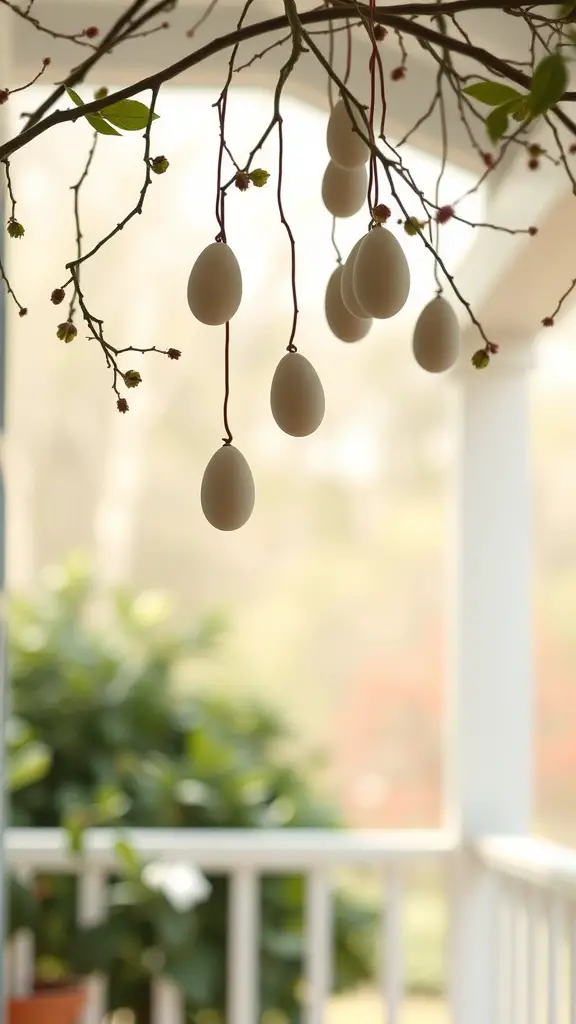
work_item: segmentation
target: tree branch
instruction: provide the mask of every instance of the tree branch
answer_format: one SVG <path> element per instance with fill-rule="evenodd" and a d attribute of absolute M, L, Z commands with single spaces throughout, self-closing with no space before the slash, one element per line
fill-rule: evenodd
<path fill-rule="evenodd" d="M 532 5 L 525 3 L 507 3 L 503 0 L 449 0 L 443 4 L 408 3 L 370 9 L 364 3 L 351 5 L 343 0 L 330 7 L 305 12 L 298 17 L 302 26 L 312 25 L 341 20 L 350 17 L 351 9 L 362 12 L 376 23 L 474 60 L 483 67 L 528 90 L 532 79 L 521 70 L 484 49 L 470 44 L 462 39 L 446 35 L 420 23 L 415 19 L 475 10 L 517 10 L 530 9 Z M 169 66 L 106 97 L 66 111 L 57 111 L 38 123 L 31 124 L 17 136 L 0 147 L 0 160 L 5 159 L 54 126 L 70 121 L 75 121 L 87 113 L 97 113 L 114 103 L 134 96 L 143 91 L 156 89 L 214 55 L 239 44 L 273 32 L 285 31 L 290 28 L 289 18 L 285 15 L 246 26 L 221 36 Z M 558 108 L 554 108 L 555 116 L 576 136 L 576 124 Z M 563 101 L 576 100 L 576 91 L 564 93 Z"/>

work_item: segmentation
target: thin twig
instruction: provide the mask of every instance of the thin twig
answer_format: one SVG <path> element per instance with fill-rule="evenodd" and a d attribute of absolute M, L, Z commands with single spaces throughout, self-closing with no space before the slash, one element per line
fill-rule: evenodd
<path fill-rule="evenodd" d="M 43 24 L 35 17 L 30 12 L 32 6 L 30 2 L 24 10 L 11 0 L 0 0 L 0 3 L 11 10 L 14 14 L 30 24 L 39 32 L 47 35 L 56 40 L 64 40 L 95 50 L 96 46 L 85 36 L 85 28 L 75 33 L 65 33 L 51 29 Z"/>
<path fill-rule="evenodd" d="M 129 222 L 136 216 L 142 213 L 145 198 L 152 181 L 150 156 L 151 128 L 158 92 L 158 87 L 152 91 L 152 97 L 149 110 L 149 118 L 144 135 L 144 155 L 145 171 L 144 180 L 136 204 L 118 223 L 118 224 L 87 252 L 80 257 L 67 263 L 66 267 L 71 273 L 92 257 L 117 234 L 124 229 Z M 65 288 L 70 284 L 69 280 L 61 287 Z"/>
<path fill-rule="evenodd" d="M 19 315 L 22 317 L 26 315 L 28 311 L 26 307 L 20 302 L 7 276 L 2 260 L 0 258 L 0 276 L 4 283 L 7 293 L 13 300 L 19 311 Z"/>
<path fill-rule="evenodd" d="M 220 143 L 217 161 L 215 215 L 220 230 L 216 237 L 216 241 L 226 242 L 225 219 L 225 199 L 227 187 L 222 184 L 223 162 L 224 153 L 228 153 L 237 172 L 241 169 L 231 153 L 225 139 L 225 127 L 228 97 L 234 71 L 234 65 L 240 44 L 238 43 L 233 47 L 228 63 L 228 69 L 226 79 L 218 99 L 215 105 L 218 113 Z M 236 28 L 240 30 L 254 0 L 245 0 Z M 236 172 L 231 180 L 236 180 Z"/>
<path fill-rule="evenodd" d="M 277 201 L 281 222 L 285 229 L 289 239 L 291 258 L 291 286 L 293 305 L 293 313 L 291 329 L 287 348 L 287 352 L 296 352 L 297 348 L 294 341 L 296 335 L 299 311 L 297 293 L 296 260 L 296 248 L 294 235 L 285 214 L 282 195 L 284 150 L 283 129 L 283 120 L 280 115 L 277 120 L 278 132 L 278 169 L 277 192 Z"/>
<path fill-rule="evenodd" d="M 228 96 L 234 72 L 235 61 L 241 44 L 237 43 L 232 49 L 228 63 L 228 69 L 226 79 L 219 97 L 215 105 L 218 113 L 220 141 L 217 162 L 215 216 L 220 229 L 215 241 L 226 242 L 225 214 L 226 190 L 222 183 L 223 163 L 224 152 L 228 154 L 238 173 L 240 169 L 227 144 L 225 137 Z M 231 445 L 234 439 L 229 420 L 230 382 L 230 344 L 231 336 L 229 320 L 225 324 L 223 421 L 225 436 L 222 440 L 225 445 Z M 237 29 L 240 30 L 254 0 L 245 0 L 237 24 Z"/>
<path fill-rule="evenodd" d="M 230 445 L 234 440 L 229 421 L 230 382 L 230 323 L 228 320 L 225 325 L 224 373 L 223 421 L 225 433 L 225 437 L 222 439 L 225 445 Z"/>
<path fill-rule="evenodd" d="M 446 171 L 448 159 L 448 130 L 445 101 L 443 89 L 444 75 L 444 67 L 449 66 L 451 56 L 444 50 L 444 66 L 438 70 L 437 86 L 439 106 L 441 145 L 441 158 L 439 171 L 436 179 L 435 192 L 435 205 L 440 206 L 440 192 L 443 179 Z M 438 296 L 442 291 L 442 285 L 439 274 L 439 262 L 434 260 L 434 275 Z M 436 219 L 436 229 L 434 241 L 435 252 L 439 253 L 440 243 L 440 223 Z M 439 30 L 444 37 L 447 33 L 445 18 L 439 17 L 437 21 Z"/>
<path fill-rule="evenodd" d="M 86 162 L 79 179 L 71 188 L 73 192 L 73 202 L 75 229 L 76 245 L 76 259 L 78 267 L 78 282 L 80 279 L 80 262 L 82 258 L 82 241 L 83 235 L 81 227 L 79 198 L 80 200 L 80 191 L 89 173 L 95 153 L 98 139 L 98 134 L 95 130 Z M 68 312 L 68 321 L 72 321 L 74 316 L 77 291 L 74 289 L 70 300 Z"/>
<path fill-rule="evenodd" d="M 186 33 L 188 38 L 193 38 L 199 29 L 210 17 L 219 3 L 219 0 L 211 0 L 202 14 L 198 19 Z"/>
<path fill-rule="evenodd" d="M 8 88 L 4 90 L 6 100 L 9 96 L 25 91 L 33 86 L 41 77 L 45 72 L 51 62 L 49 57 L 44 58 L 40 69 L 33 78 L 23 85 L 18 87 Z"/>
<path fill-rule="evenodd" d="M 90 333 L 90 337 L 98 342 L 103 352 L 106 364 L 113 374 L 112 388 L 117 397 L 119 410 L 127 411 L 128 406 L 119 389 L 119 380 L 126 380 L 126 375 L 119 367 L 117 357 L 123 350 L 117 349 L 104 338 L 104 321 L 89 310 L 80 282 L 80 270 L 82 265 L 93 256 L 113 237 L 117 234 L 137 215 L 141 214 L 147 192 L 151 183 L 151 162 L 150 158 L 151 132 L 158 93 L 158 89 L 152 91 L 148 120 L 144 134 L 144 147 L 143 160 L 145 167 L 144 180 L 136 204 L 122 220 L 87 253 L 81 254 L 81 231 L 79 240 L 77 234 L 77 257 L 65 265 L 70 273 L 70 278 L 63 286 L 64 290 L 72 283 L 75 298 Z M 94 152 L 94 144 L 76 189 L 78 193 L 89 171 Z M 78 220 L 76 232 L 80 231 Z M 154 350 L 151 348 L 144 351 Z"/>
<path fill-rule="evenodd" d="M 7 192 L 11 205 L 10 220 L 16 220 L 16 200 L 13 188 L 10 169 L 10 162 L 7 158 L 3 163 L 5 171 Z"/>
<path fill-rule="evenodd" d="M 576 289 L 576 278 L 574 278 L 566 290 L 560 298 L 553 312 L 542 320 L 543 326 L 552 326 L 563 307 L 566 301 Z"/>
<path fill-rule="evenodd" d="M 286 10 L 290 12 L 291 23 L 290 21 L 292 44 L 290 54 L 280 69 L 274 93 L 273 104 L 273 113 L 269 123 L 251 150 L 242 169 L 243 173 L 249 171 L 256 155 L 262 148 L 268 138 L 278 123 L 280 116 L 280 106 L 283 90 L 303 51 L 300 27 L 300 22 L 294 0 L 284 0 Z M 235 180 L 235 175 L 222 187 L 224 192 L 228 190 Z M 292 23 L 294 19 L 297 24 L 296 30 L 292 32 Z"/>

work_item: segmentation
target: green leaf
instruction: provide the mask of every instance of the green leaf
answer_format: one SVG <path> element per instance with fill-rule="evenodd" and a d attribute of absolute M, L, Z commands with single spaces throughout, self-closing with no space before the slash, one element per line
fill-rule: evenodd
<path fill-rule="evenodd" d="M 163 950 L 166 955 L 169 950 L 179 951 L 193 943 L 197 933 L 197 920 L 189 911 L 183 912 L 176 911 L 168 904 L 163 901 L 156 913 L 154 922 L 155 926 L 157 943 Z"/>
<path fill-rule="evenodd" d="M 524 97 L 510 106 L 510 115 L 518 122 L 522 122 L 530 118 L 531 114 L 530 112 L 529 97 Z"/>
<path fill-rule="evenodd" d="M 70 99 L 78 106 L 82 106 L 83 102 L 79 95 L 72 89 L 67 87 L 66 91 Z"/>
<path fill-rule="evenodd" d="M 463 92 L 475 99 L 489 106 L 498 107 L 507 102 L 521 98 L 522 94 L 510 86 L 505 83 L 480 81 L 472 84 L 464 88 Z"/>
<path fill-rule="evenodd" d="M 545 56 L 536 67 L 532 80 L 529 101 L 530 115 L 534 117 L 545 113 L 561 99 L 567 88 L 568 78 L 566 63 L 559 52 Z"/>
<path fill-rule="evenodd" d="M 119 136 L 120 134 L 118 131 L 105 121 L 103 117 L 98 114 L 85 114 L 85 118 L 94 130 L 103 135 L 112 135 Z"/>
<path fill-rule="evenodd" d="M 26 928 L 31 929 L 36 927 L 38 907 L 33 894 L 29 888 L 12 876 L 9 879 L 9 904 L 10 908 L 9 925 L 10 938 L 18 930 Z"/>
<path fill-rule="evenodd" d="M 494 109 L 488 116 L 486 120 L 486 127 L 490 140 L 494 143 L 498 142 L 504 135 L 508 129 L 509 117 L 509 112 L 508 105 L 506 104 Z"/>
<path fill-rule="evenodd" d="M 84 975 L 97 971 L 108 973 L 115 963 L 119 962 L 122 951 L 123 941 L 129 932 L 129 921 L 124 917 L 108 917 L 105 923 L 90 927 L 86 927 L 76 932 L 71 949 L 72 969 L 79 975 Z"/>
<path fill-rule="evenodd" d="M 92 816 L 98 824 L 102 824 L 108 821 L 112 821 L 125 815 L 130 807 L 131 802 L 125 793 L 113 785 L 103 785 L 98 788 L 94 795 L 92 809 Z"/>
<path fill-rule="evenodd" d="M 12 754 L 10 758 L 8 769 L 8 790 L 13 793 L 25 788 L 41 780 L 49 771 L 52 761 L 52 756 L 50 750 L 45 744 L 38 742 L 31 744 Z"/>
<path fill-rule="evenodd" d="M 118 839 L 115 845 L 115 854 L 117 858 L 121 863 L 127 875 L 132 878 L 140 876 L 142 865 L 140 858 L 132 846 L 124 839 Z"/>
<path fill-rule="evenodd" d="M 121 135 L 118 131 L 105 121 L 100 113 L 94 114 L 85 114 L 84 117 L 94 130 L 101 134 L 108 135 Z M 67 87 L 66 92 L 75 105 L 79 106 L 83 106 L 84 102 L 78 94 L 73 90 Z"/>
<path fill-rule="evenodd" d="M 83 819 L 77 815 L 71 815 L 62 821 L 62 825 L 67 835 L 70 852 L 77 854 L 81 852 L 83 843 L 83 839 L 86 825 Z"/>
<path fill-rule="evenodd" d="M 179 987 L 187 1000 L 201 1007 L 209 1007 L 214 999 L 214 994 L 218 992 L 222 974 L 222 949 L 207 939 L 202 943 L 177 950 L 169 950 L 163 973 Z"/>
<path fill-rule="evenodd" d="M 124 100 L 106 107 L 102 110 L 101 115 L 104 119 L 119 128 L 129 131 L 135 131 L 144 130 L 148 125 L 150 118 L 150 110 L 146 105 L 138 101 L 130 100 Z M 151 115 L 153 120 L 157 119 L 159 115 L 155 113 Z"/>
<path fill-rule="evenodd" d="M 199 774 L 207 776 L 231 770 L 233 760 L 230 748 L 224 740 L 210 733 L 207 728 L 194 730 L 186 737 L 186 747 L 189 760 Z"/>
<path fill-rule="evenodd" d="M 264 931 L 262 938 L 262 944 L 265 952 L 271 955 L 275 960 L 300 962 L 304 952 L 304 942 L 302 936 L 301 931 L 294 931 L 275 929 L 268 929 Z"/>
<path fill-rule="evenodd" d="M 36 977 L 38 982 L 50 985 L 63 982 L 67 975 L 67 968 L 62 958 L 46 954 L 38 957 L 36 964 Z"/>

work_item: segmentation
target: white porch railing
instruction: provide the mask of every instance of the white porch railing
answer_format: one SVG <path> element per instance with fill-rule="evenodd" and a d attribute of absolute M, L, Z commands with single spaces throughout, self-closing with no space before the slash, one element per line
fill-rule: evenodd
<path fill-rule="evenodd" d="M 338 869 L 363 866 L 380 872 L 386 896 L 382 916 L 382 952 L 379 976 L 375 980 L 387 1008 L 389 1024 L 399 1024 L 404 994 L 403 921 L 403 877 L 413 866 L 440 864 L 452 855 L 455 847 L 453 838 L 443 832 L 338 832 L 309 830 L 247 831 L 132 830 L 126 837 L 143 859 L 193 863 L 208 874 L 226 873 L 231 881 L 228 915 L 228 1024 L 256 1024 L 258 1017 L 259 963 L 258 951 L 259 919 L 259 879 L 262 874 L 302 873 L 307 877 L 305 992 L 305 1024 L 322 1024 L 332 989 L 332 963 L 331 874 Z M 106 885 L 108 874 L 120 871 L 114 850 L 119 833 L 102 829 L 86 835 L 82 859 L 69 854 L 66 835 L 58 830 L 10 830 L 7 839 L 8 853 L 13 869 L 28 878 L 36 872 L 75 872 L 80 880 L 79 915 L 82 923 L 94 923 L 106 914 Z M 161 980 L 154 986 L 154 1024 L 183 1024 L 184 1016 L 181 996 L 171 983 Z M 16 982 L 16 994 L 24 994 L 32 983 L 33 937 L 23 933 L 13 942 L 11 976 Z M 102 978 L 90 980 L 87 1024 L 100 1024 L 106 1005 L 106 991 Z"/>
<path fill-rule="evenodd" d="M 576 1024 L 576 853 L 530 838 L 486 839 L 472 851 L 460 849 L 454 837 L 442 831 L 426 832 L 231 831 L 133 830 L 127 837 L 143 859 L 192 863 L 209 874 L 225 873 L 230 879 L 227 962 L 229 1003 L 226 1024 L 257 1024 L 259 979 L 259 883 L 261 875 L 303 872 L 307 879 L 305 993 L 305 1024 L 323 1024 L 332 990 L 332 958 L 333 952 L 331 879 L 335 870 L 360 866 L 377 869 L 386 890 L 382 902 L 382 938 L 379 977 L 373 980 L 381 995 L 383 1018 L 388 1024 L 401 1024 L 405 997 L 404 941 L 404 883 L 415 866 L 440 865 L 447 880 L 462 858 L 474 860 L 476 867 L 491 883 L 486 891 L 494 911 L 493 943 L 488 953 L 497 969 L 498 1015 L 484 1024 Z M 81 859 L 68 851 L 66 836 L 58 830 L 11 830 L 7 842 L 12 869 L 28 879 L 38 872 L 77 872 L 80 882 L 79 915 L 82 923 L 94 923 L 107 914 L 107 875 L 120 870 L 114 851 L 118 833 L 102 829 L 88 834 Z M 25 994 L 31 984 L 34 952 L 32 936 L 22 933 L 12 942 L 10 971 L 14 994 Z M 184 1014 L 180 993 L 170 982 L 160 979 L 153 988 L 154 1024 L 183 1024 Z M 91 978 L 86 1024 L 100 1024 L 107 1004 L 104 980 Z M 462 991 L 452 1010 L 452 1024 L 467 1024 Z M 464 905 L 452 910 L 466 914 L 466 892 L 447 886 L 447 899 L 464 900 Z M 454 946 L 447 974 L 459 972 L 458 951 Z"/>
<path fill-rule="evenodd" d="M 477 848 L 485 869 L 493 874 L 496 882 L 498 915 L 497 928 L 499 1007 L 501 1024 L 576 1024 L 576 852 L 533 837 L 486 838 Z"/>

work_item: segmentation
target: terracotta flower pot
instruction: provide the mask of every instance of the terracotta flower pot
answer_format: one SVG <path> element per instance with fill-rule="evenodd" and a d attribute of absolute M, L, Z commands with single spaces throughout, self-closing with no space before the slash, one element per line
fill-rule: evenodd
<path fill-rule="evenodd" d="M 48 987 L 40 990 L 25 998 L 14 998 L 9 1000 L 8 1019 L 8 1024 L 79 1024 L 85 1004 L 86 994 L 84 989 L 80 987 Z"/>

